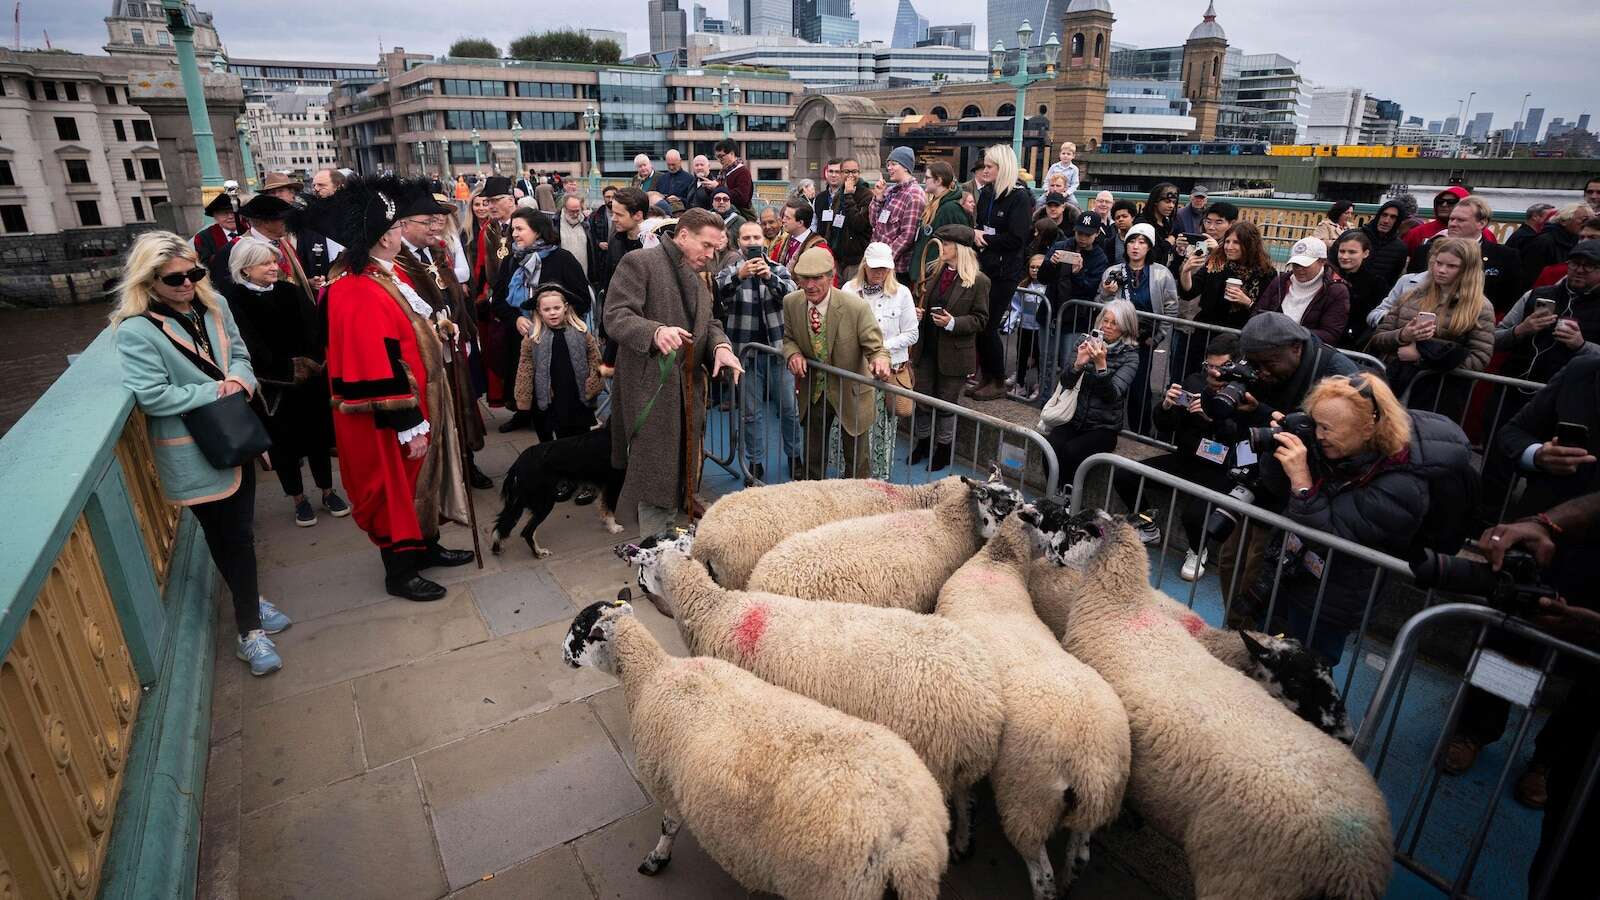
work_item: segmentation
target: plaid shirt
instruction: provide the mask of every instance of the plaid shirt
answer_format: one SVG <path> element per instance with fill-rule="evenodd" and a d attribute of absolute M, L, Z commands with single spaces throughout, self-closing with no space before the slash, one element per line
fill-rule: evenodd
<path fill-rule="evenodd" d="M 798 288 L 785 266 L 769 262 L 771 274 L 766 280 L 738 279 L 737 270 L 745 262 L 741 258 L 718 272 L 715 277 L 716 294 L 726 310 L 725 335 L 738 348 L 750 343 L 761 343 L 776 347 L 781 345 L 783 334 L 783 298 Z"/>
<path fill-rule="evenodd" d="M 911 250 L 918 232 L 921 216 L 926 204 L 926 196 L 923 190 L 913 179 L 887 189 L 882 199 L 873 201 L 871 208 L 873 223 L 872 241 L 885 243 L 894 251 L 896 272 L 909 272 Z"/>

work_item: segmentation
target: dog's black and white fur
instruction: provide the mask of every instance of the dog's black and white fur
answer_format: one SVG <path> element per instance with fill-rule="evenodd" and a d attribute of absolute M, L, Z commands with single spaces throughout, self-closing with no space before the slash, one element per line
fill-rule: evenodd
<path fill-rule="evenodd" d="M 611 467 L 611 428 L 609 420 L 605 425 L 582 434 L 536 444 L 524 450 L 506 474 L 502 488 L 503 506 L 497 517 L 491 551 L 496 554 L 502 553 L 502 543 L 516 526 L 525 511 L 531 513 L 531 518 L 520 533 L 536 557 L 549 557 L 550 551 L 538 548 L 534 532 L 555 507 L 557 486 L 560 481 L 594 484 L 600 488 L 599 504 L 603 526 L 612 534 L 620 533 L 624 529 L 615 521 L 615 512 L 627 470 Z"/>

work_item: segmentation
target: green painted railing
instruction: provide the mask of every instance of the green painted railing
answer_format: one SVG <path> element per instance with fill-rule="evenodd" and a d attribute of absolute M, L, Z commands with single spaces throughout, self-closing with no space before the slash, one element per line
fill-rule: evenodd
<path fill-rule="evenodd" d="M 100 335 L 0 442 L 0 508 L 8 517 L 0 533 L 0 774 L 0 863 L 0 881 L 26 897 L 191 897 L 194 892 L 209 725 L 214 625 L 215 570 L 193 519 L 160 499 L 142 418 L 124 387 L 110 331 Z"/>

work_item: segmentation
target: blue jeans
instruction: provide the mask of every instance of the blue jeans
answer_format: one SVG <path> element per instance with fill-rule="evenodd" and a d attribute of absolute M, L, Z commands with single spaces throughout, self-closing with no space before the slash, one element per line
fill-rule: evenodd
<path fill-rule="evenodd" d="M 761 421 L 763 411 L 768 408 L 768 399 L 775 399 L 778 405 L 783 445 L 788 458 L 802 457 L 804 451 L 795 388 L 795 379 L 782 360 L 775 356 L 763 353 L 755 355 L 742 380 L 743 434 L 747 464 L 763 463 L 765 458 L 767 429 Z"/>

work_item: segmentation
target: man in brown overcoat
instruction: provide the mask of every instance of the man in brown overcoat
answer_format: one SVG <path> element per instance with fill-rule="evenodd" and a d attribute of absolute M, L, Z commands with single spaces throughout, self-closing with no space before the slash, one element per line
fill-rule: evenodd
<path fill-rule="evenodd" d="M 693 209 L 683 212 L 673 239 L 623 255 L 612 277 L 603 314 L 607 336 L 619 344 L 612 388 L 612 464 L 628 470 L 623 492 L 637 500 L 641 539 L 669 528 L 679 510 L 692 511 L 699 459 L 686 459 L 686 447 L 697 447 L 705 416 L 703 385 L 686 383 L 685 374 L 697 382 L 708 366 L 714 379 L 725 367 L 734 371 L 736 380 L 743 370 L 712 310 L 713 298 L 700 274 L 714 257 L 724 231 L 721 218 L 707 210 Z"/>

